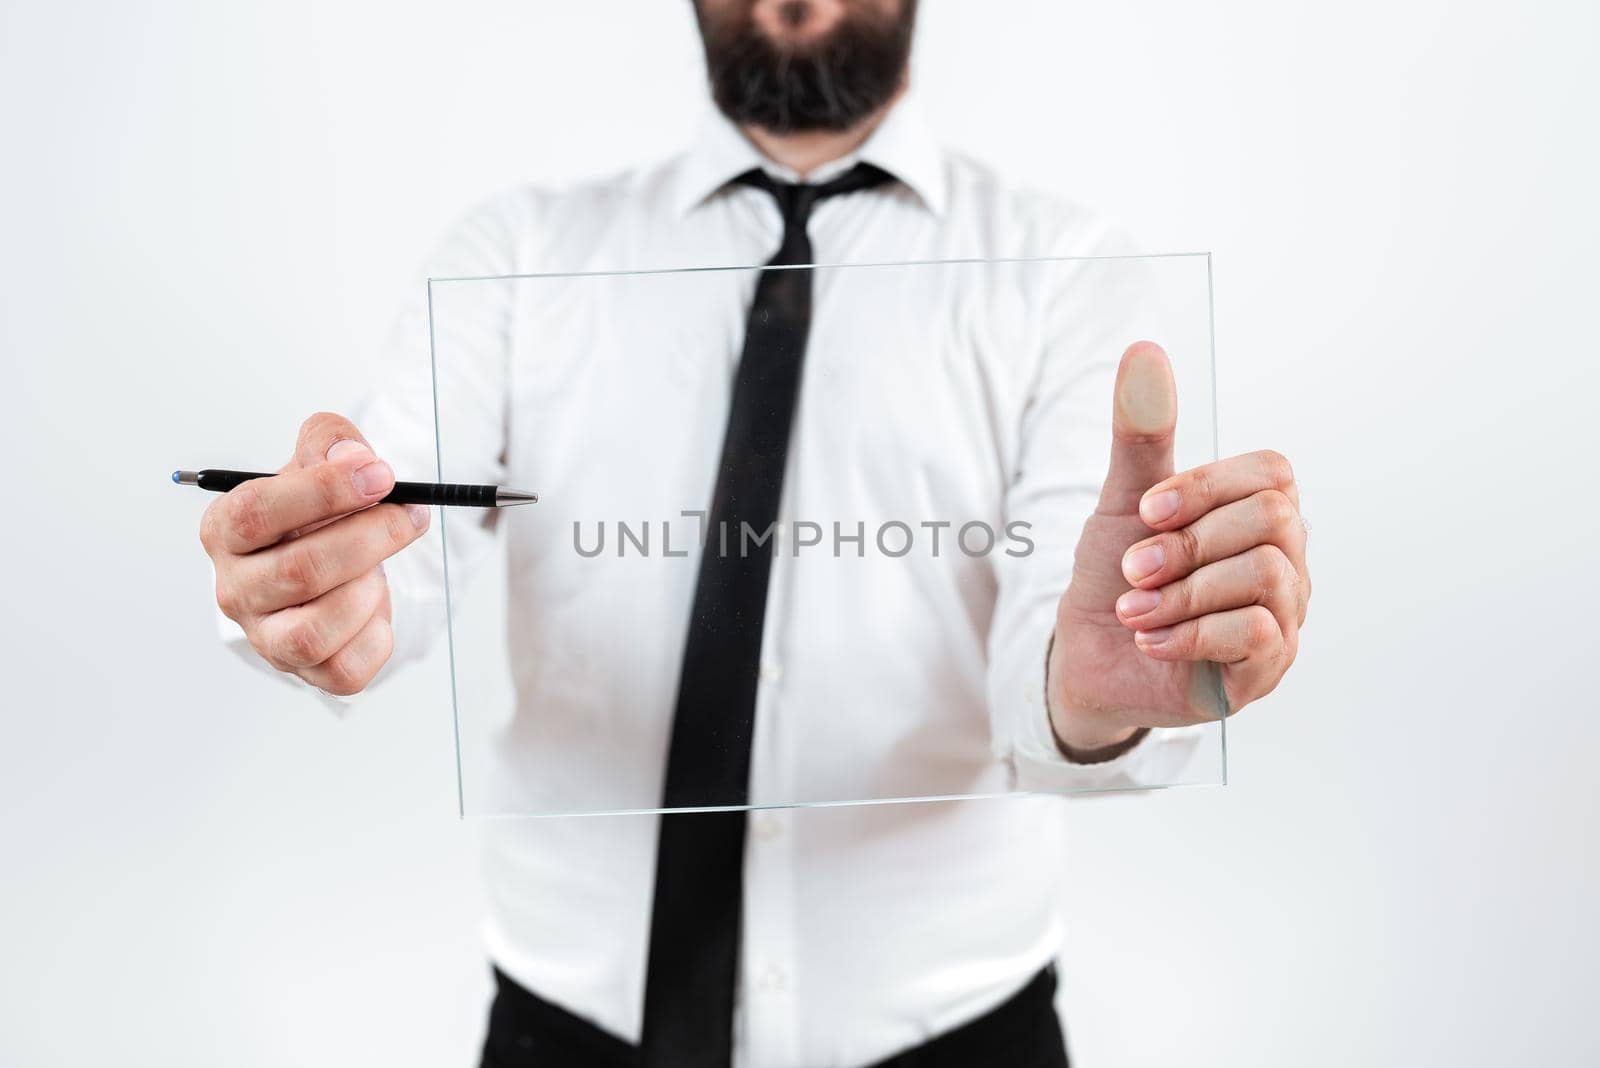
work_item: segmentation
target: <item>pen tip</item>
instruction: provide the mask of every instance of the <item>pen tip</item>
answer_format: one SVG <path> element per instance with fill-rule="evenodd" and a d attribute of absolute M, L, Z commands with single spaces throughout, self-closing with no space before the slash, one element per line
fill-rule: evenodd
<path fill-rule="evenodd" d="M 539 500 L 536 493 L 499 487 L 496 491 L 495 500 L 496 507 L 504 507 L 535 503 Z"/>
<path fill-rule="evenodd" d="M 175 469 L 172 473 L 171 478 L 174 484 L 180 484 L 181 476 L 181 471 Z"/>

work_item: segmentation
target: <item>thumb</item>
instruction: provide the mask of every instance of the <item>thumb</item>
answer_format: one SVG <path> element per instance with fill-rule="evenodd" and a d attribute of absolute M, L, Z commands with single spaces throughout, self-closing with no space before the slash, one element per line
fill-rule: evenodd
<path fill-rule="evenodd" d="M 1140 498 L 1149 487 L 1174 473 L 1173 446 L 1177 412 L 1176 388 L 1169 358 L 1158 344 L 1141 340 L 1128 347 L 1121 359 L 1114 388 L 1113 439 L 1109 470 L 1102 489 L 1098 511 L 1110 514 L 1137 514 Z"/>

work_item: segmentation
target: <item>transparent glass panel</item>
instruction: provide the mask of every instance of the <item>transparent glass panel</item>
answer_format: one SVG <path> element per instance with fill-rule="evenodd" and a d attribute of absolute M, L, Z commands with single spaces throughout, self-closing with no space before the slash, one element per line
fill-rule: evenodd
<path fill-rule="evenodd" d="M 456 745 L 463 814 L 547 815 L 712 807 L 794 806 L 1141 788 L 1224 781 L 1224 730 L 1214 668 L 1165 668 L 1140 655 L 1114 617 L 1103 641 L 1074 643 L 1087 691 L 1158 706 L 1183 726 L 1155 732 L 1122 758 L 1094 766 L 1069 763 L 1055 746 L 1046 708 L 1045 657 L 1085 520 L 1094 512 L 1110 454 L 1114 373 L 1131 341 L 1153 339 L 1169 353 L 1180 401 L 1173 463 L 1179 471 L 1215 458 L 1209 257 L 1176 255 L 432 279 L 430 300 L 439 479 L 536 491 L 537 504 L 493 510 L 443 509 Z M 813 307 L 775 526 L 763 532 L 709 522 L 747 320 L 764 271 L 807 273 Z M 770 570 L 764 611 L 715 620 L 721 629 L 759 626 L 759 657 L 719 663 L 732 688 L 754 687 L 753 721 L 730 699 L 679 708 L 679 687 L 704 554 L 767 554 Z M 666 775 L 675 716 L 697 715 L 696 746 Z"/>

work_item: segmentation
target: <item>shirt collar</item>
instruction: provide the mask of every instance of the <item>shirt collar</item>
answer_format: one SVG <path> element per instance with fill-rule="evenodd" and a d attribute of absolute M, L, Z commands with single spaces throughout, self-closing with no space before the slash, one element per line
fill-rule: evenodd
<path fill-rule="evenodd" d="M 842 173 L 858 162 L 869 162 L 885 170 L 910 189 L 930 212 L 942 214 L 946 200 L 946 176 L 942 157 L 914 97 L 909 93 L 895 104 L 858 150 L 823 167 L 809 177 L 810 182 L 823 182 Z M 712 108 L 703 120 L 699 134 L 681 161 L 673 201 L 678 213 L 685 216 L 738 175 L 758 166 L 780 180 L 797 181 L 797 174 L 763 156 L 732 122 Z"/>

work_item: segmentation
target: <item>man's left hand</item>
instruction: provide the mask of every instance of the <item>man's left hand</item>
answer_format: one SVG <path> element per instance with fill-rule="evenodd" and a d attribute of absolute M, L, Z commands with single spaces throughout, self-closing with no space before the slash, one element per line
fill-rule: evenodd
<path fill-rule="evenodd" d="M 1071 584 L 1061 600 L 1048 670 L 1047 688 L 1052 724 L 1064 752 L 1080 759 L 1105 759 L 1129 743 L 1141 730 L 1216 720 L 1271 692 L 1294 660 L 1311 590 L 1306 561 L 1306 528 L 1299 514 L 1298 492 L 1289 463 L 1276 451 L 1253 452 L 1174 474 L 1173 441 L 1177 415 L 1176 392 L 1168 356 L 1155 343 L 1138 342 L 1124 353 L 1115 382 L 1112 460 L 1098 505 L 1079 539 Z"/>

